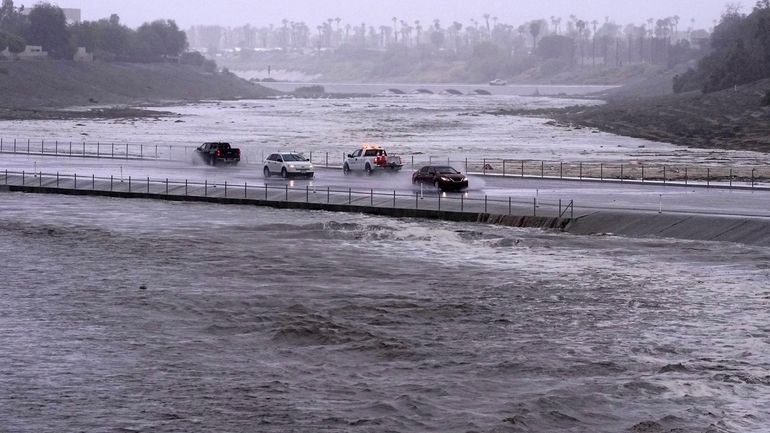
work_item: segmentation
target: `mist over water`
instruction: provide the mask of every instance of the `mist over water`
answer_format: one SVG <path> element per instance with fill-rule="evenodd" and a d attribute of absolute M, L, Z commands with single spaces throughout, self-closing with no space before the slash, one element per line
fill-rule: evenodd
<path fill-rule="evenodd" d="M 5 289 L 0 308 L 4 361 L 0 366 L 0 414 L 5 430 L 26 432 L 91 431 L 423 431 L 604 432 L 633 431 L 762 432 L 770 422 L 768 289 L 770 250 L 730 244 L 572 236 L 488 226 L 261 208 L 15 194 L 0 194 L 0 252 L 7 262 L 0 270 Z"/>

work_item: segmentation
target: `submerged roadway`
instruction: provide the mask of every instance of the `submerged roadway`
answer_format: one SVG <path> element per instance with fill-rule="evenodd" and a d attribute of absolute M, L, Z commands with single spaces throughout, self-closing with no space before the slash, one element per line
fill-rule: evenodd
<path fill-rule="evenodd" d="M 606 182 L 474 175 L 470 174 L 470 188 L 462 193 L 446 193 L 449 199 L 463 194 L 466 200 L 511 199 L 518 203 L 529 202 L 554 205 L 560 200 L 565 204 L 574 201 L 576 215 L 601 210 L 652 212 L 770 218 L 770 190 L 762 188 L 728 188 L 724 186 L 684 185 L 606 181 Z M 131 160 L 31 155 L 0 154 L 0 171 L 58 173 L 69 175 L 124 178 L 182 181 L 239 184 L 258 186 L 282 187 L 287 184 L 292 188 L 330 189 L 342 191 L 351 189 L 355 192 L 395 192 L 399 194 L 438 194 L 432 187 L 422 188 L 411 183 L 411 170 L 405 169 L 398 173 L 378 173 L 372 176 L 360 174 L 344 175 L 340 169 L 317 168 L 315 179 L 283 179 L 275 176 L 265 179 L 262 174 L 262 165 L 242 164 L 237 166 L 213 167 L 202 165 L 194 165 L 189 162 L 161 160 Z"/>

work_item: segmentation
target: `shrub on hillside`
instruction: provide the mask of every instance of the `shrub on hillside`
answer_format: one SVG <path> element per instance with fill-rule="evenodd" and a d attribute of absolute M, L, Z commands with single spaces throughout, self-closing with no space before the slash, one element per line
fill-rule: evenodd
<path fill-rule="evenodd" d="M 770 106 L 770 89 L 768 90 L 766 90 L 763 99 L 762 97 L 761 105 L 764 106 Z"/>

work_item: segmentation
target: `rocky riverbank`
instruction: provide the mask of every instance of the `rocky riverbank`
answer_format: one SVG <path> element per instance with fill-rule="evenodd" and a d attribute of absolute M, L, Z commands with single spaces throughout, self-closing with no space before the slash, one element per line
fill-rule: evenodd
<path fill-rule="evenodd" d="M 0 63 L 0 119 L 14 120 L 33 119 L 110 118 L 157 117 L 171 114 L 161 112 L 121 108 L 100 108 L 91 110 L 71 109 L 71 107 L 88 107 L 133 106 L 214 99 L 220 100 L 241 99 L 258 99 L 276 95 L 280 92 L 247 81 L 228 73 L 206 73 L 194 67 L 172 64 L 79 63 L 64 61 L 37 61 L 31 62 L 8 61 Z"/>
<path fill-rule="evenodd" d="M 770 84 L 770 79 L 727 90 L 708 94 L 697 92 L 651 97 L 607 96 L 607 104 L 593 107 L 575 106 L 562 109 L 528 110 L 500 110 L 488 114 L 534 116 L 551 118 L 564 125 L 577 125 L 596 128 L 609 133 L 693 147 L 756 151 L 770 153 L 770 106 L 762 106 L 762 99 Z"/>

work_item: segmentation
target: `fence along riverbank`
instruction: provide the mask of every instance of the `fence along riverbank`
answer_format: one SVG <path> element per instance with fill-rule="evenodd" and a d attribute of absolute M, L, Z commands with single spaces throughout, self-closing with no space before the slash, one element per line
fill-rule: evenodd
<path fill-rule="evenodd" d="M 386 216 L 427 218 L 454 221 L 479 222 L 518 227 L 527 227 L 562 230 L 574 216 L 574 203 L 570 201 L 548 202 L 493 198 L 468 198 L 463 195 L 431 194 L 408 194 L 386 191 L 321 188 L 314 188 L 308 185 L 303 188 L 248 185 L 242 184 L 183 181 L 165 179 L 137 178 L 117 179 L 112 176 L 108 177 L 85 176 L 76 174 L 12 172 L 7 170 L 0 173 L 2 185 L 9 191 L 132 198 L 161 199 L 165 200 L 267 206 L 279 208 L 352 212 Z"/>

